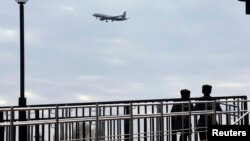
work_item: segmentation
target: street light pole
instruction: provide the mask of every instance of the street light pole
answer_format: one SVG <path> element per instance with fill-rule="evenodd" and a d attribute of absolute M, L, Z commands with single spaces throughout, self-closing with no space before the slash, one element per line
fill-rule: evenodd
<path fill-rule="evenodd" d="M 20 4 L 19 2 L 20 8 L 20 92 L 19 105 L 20 107 L 24 107 L 26 106 L 25 89 L 25 57 L 24 40 L 24 4 L 26 3 L 21 2 Z"/>
<path fill-rule="evenodd" d="M 249 16 L 250 12 L 250 0 L 238 0 L 241 1 L 245 2 L 246 6 L 246 14 L 248 14 Z"/>
<path fill-rule="evenodd" d="M 25 96 L 25 54 L 24 37 L 24 4 L 29 0 L 14 0 L 19 4 L 20 8 L 20 90 L 19 105 L 17 106 L 22 107 L 26 107 L 27 105 L 26 99 Z M 27 141 L 27 126 L 19 126 L 19 141 Z M 25 121 L 26 119 L 26 111 L 19 111 L 19 121 Z"/>

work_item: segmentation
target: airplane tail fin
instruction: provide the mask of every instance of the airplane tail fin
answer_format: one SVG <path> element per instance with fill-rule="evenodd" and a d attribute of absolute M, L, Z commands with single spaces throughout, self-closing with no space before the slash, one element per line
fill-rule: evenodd
<path fill-rule="evenodd" d="M 122 16 L 122 18 L 126 18 L 126 11 L 125 11 Z"/>

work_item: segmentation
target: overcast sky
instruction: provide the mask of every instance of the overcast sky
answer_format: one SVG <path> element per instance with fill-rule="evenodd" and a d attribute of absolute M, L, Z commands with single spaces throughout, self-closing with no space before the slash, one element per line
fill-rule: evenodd
<path fill-rule="evenodd" d="M 29 0 L 25 7 L 25 27 L 26 93 L 28 104 L 59 103 L 140 99 L 176 98 L 180 97 L 179 91 L 185 88 L 191 90 L 191 96 L 198 97 L 202 95 L 200 87 L 204 84 L 209 84 L 213 86 L 213 96 L 241 95 L 250 95 L 250 49 L 249 44 L 250 26 L 250 17 L 245 14 L 245 3 L 237 0 L 111 0 Z M 1 0 L 0 11 L 0 105 L 17 105 L 20 92 L 19 88 L 20 74 L 19 69 L 20 65 L 19 54 L 20 50 L 19 41 L 19 5 L 13 0 Z M 111 15 L 119 15 L 126 11 L 130 20 L 119 22 L 106 22 L 95 19 L 92 14 L 96 12 Z"/>

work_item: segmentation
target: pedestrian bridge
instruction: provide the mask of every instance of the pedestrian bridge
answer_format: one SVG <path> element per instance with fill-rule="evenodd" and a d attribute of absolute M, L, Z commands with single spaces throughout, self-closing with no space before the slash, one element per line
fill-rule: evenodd
<path fill-rule="evenodd" d="M 180 134 L 184 132 L 189 134 L 187 141 L 195 141 L 199 140 L 198 132 L 201 132 L 197 124 L 198 120 L 201 115 L 213 117 L 213 122 L 223 125 L 249 125 L 249 101 L 246 96 L 229 96 L 227 97 L 214 97 L 214 100 L 210 101 L 199 101 L 199 98 L 190 98 L 190 101 L 181 101 L 181 99 L 158 99 L 144 100 L 122 101 L 101 102 L 91 103 L 70 103 L 58 104 L 36 105 L 29 105 L 26 107 L 0 107 L 0 141 L 20 141 L 23 139 L 19 139 L 19 130 L 25 130 L 24 135 L 27 141 L 110 141 L 174 141 L 180 138 Z M 215 108 L 218 103 L 221 107 L 223 111 L 209 110 L 191 110 L 180 112 L 171 112 L 172 106 L 178 104 L 191 106 L 192 105 L 197 105 L 198 103 L 202 103 L 206 106 L 210 104 Z M 189 116 L 189 127 L 176 130 L 173 127 L 173 118 L 179 116 L 183 123 L 185 117 Z M 26 121 L 19 121 L 19 115 L 21 112 L 26 113 Z M 207 127 L 202 132 L 207 132 Z"/>

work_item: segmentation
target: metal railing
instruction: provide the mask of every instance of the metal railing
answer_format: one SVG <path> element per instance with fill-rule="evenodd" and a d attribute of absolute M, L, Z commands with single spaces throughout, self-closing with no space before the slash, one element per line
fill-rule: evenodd
<path fill-rule="evenodd" d="M 225 125 L 230 125 L 234 124 L 243 125 L 249 125 L 249 121 L 248 106 L 249 101 L 246 96 L 233 96 L 231 97 L 214 97 L 214 99 L 209 101 L 199 101 L 199 98 L 191 98 L 190 101 L 181 101 L 181 99 L 165 99 L 145 100 L 123 101 L 102 102 L 90 103 L 77 103 L 59 104 L 37 105 L 30 105 L 26 107 L 0 107 L 0 141 L 18 141 L 18 131 L 20 127 L 27 126 L 27 137 L 28 141 L 102 141 L 106 140 L 111 141 L 174 141 L 179 138 L 184 134 L 188 134 L 188 141 L 198 140 L 198 132 L 206 132 L 207 127 L 198 127 L 198 121 L 203 115 L 206 119 L 212 117 L 214 123 Z M 180 116 L 180 123 L 186 122 L 186 117 L 188 117 L 189 126 L 185 128 L 183 123 L 181 129 L 174 129 L 173 119 Z M 194 107 L 201 103 L 206 107 L 210 105 L 214 108 L 211 109 L 197 110 L 190 108 L 193 104 Z M 27 121 L 18 121 L 19 111 L 25 111 L 27 116 Z M 182 109 L 181 111 L 171 111 L 175 105 L 181 105 Z M 222 111 L 216 111 L 216 105 L 221 105 Z M 185 105 L 189 107 L 188 110 L 183 110 Z M 204 130 L 199 130 L 200 128 L 204 128 Z"/>

